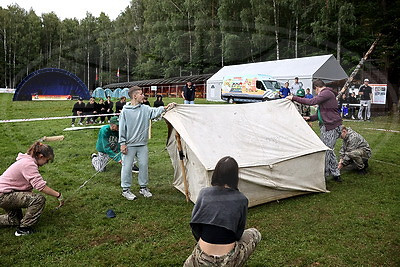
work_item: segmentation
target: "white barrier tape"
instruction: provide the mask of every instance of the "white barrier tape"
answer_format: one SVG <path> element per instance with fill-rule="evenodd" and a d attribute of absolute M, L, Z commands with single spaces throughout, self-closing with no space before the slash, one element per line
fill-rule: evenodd
<path fill-rule="evenodd" d="M 73 116 L 55 117 L 47 117 L 39 118 L 21 119 L 4 120 L 0 120 L 0 123 L 10 123 L 21 122 L 40 121 L 50 120 L 65 119 L 80 118 L 93 117 L 112 116 L 118 115 L 121 113 L 113 113 L 111 114 L 103 114 L 91 115 Z"/>
<path fill-rule="evenodd" d="M 387 129 L 372 128 L 365 128 L 363 129 L 371 130 L 382 131 L 389 132 L 400 133 L 400 131 Z"/>

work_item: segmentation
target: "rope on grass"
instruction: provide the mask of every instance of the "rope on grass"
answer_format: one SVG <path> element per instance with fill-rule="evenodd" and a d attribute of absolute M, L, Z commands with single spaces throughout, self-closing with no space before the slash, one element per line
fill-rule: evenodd
<path fill-rule="evenodd" d="M 77 193 L 81 188 L 85 187 L 88 182 L 92 179 L 99 173 L 102 171 L 100 170 L 94 174 L 87 180 L 74 191 L 69 197 L 64 199 L 64 204 L 66 203 L 68 199 L 69 199 Z M 104 168 L 121 153 L 122 152 L 119 152 L 113 157 L 108 160 L 104 167 Z M 140 135 L 147 131 L 156 121 L 152 121 L 152 123 L 145 129 L 138 135 Z M 162 112 L 164 113 L 159 117 L 162 118 L 166 112 Z M 55 210 L 57 210 L 63 206 L 59 206 L 61 207 L 56 207 Z M 166 150 L 166 147 L 159 151 L 161 152 L 164 150 Z M 151 153 L 155 153 L 158 151 L 154 151 Z"/>
<path fill-rule="evenodd" d="M 380 163 L 382 163 L 396 167 L 400 167 L 400 165 L 393 163 L 383 161 L 374 159 L 369 159 Z"/>

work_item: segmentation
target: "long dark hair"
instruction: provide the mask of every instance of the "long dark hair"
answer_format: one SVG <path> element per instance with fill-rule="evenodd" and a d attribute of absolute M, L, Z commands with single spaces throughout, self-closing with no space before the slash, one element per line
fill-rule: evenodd
<path fill-rule="evenodd" d="M 238 174 L 239 170 L 238 164 L 235 159 L 229 156 L 226 156 L 219 160 L 217 164 L 216 165 L 214 172 L 212 176 L 211 185 L 216 186 L 224 186 L 226 185 L 233 189 L 239 190 L 238 189 L 238 184 L 239 178 Z"/>
<path fill-rule="evenodd" d="M 39 155 L 41 154 L 50 161 L 53 161 L 54 159 L 54 154 L 53 150 L 49 145 L 41 143 L 42 142 L 38 141 L 31 145 L 32 146 L 28 149 L 27 154 L 29 155 L 36 159 L 36 160 L 39 159 Z"/>

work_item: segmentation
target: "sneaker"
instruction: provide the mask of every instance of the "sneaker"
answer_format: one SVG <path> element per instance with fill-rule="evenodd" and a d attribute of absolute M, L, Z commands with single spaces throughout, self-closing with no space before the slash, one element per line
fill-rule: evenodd
<path fill-rule="evenodd" d="M 342 182 L 343 180 L 342 181 L 341 176 L 333 176 L 333 179 L 337 182 Z"/>
<path fill-rule="evenodd" d="M 83 126 L 83 123 L 81 122 L 78 123 L 80 124 L 78 125 Z"/>
<path fill-rule="evenodd" d="M 124 197 L 128 200 L 134 200 L 138 198 L 129 190 L 124 191 L 122 192 L 122 196 Z"/>
<path fill-rule="evenodd" d="M 94 153 L 91 155 L 91 159 L 94 159 L 92 158 L 97 157 L 97 155 L 98 154 Z"/>
<path fill-rule="evenodd" d="M 71 127 L 75 127 L 75 125 L 73 124 L 71 124 Z"/>
<path fill-rule="evenodd" d="M 15 234 L 15 236 L 20 236 L 32 234 L 34 233 L 33 229 L 29 227 L 17 227 Z"/>
<path fill-rule="evenodd" d="M 132 170 L 133 173 L 139 173 L 139 168 L 135 165 L 133 165 Z"/>
<path fill-rule="evenodd" d="M 146 186 L 145 188 L 141 188 L 139 191 L 139 193 L 143 195 L 144 197 L 148 198 L 152 197 L 152 194 Z"/>

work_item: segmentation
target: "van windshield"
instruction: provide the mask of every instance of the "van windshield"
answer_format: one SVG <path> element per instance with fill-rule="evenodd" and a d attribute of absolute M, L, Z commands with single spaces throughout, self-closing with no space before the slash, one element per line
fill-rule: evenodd
<path fill-rule="evenodd" d="M 267 88 L 268 89 L 275 90 L 280 89 L 280 86 L 278 82 L 277 81 L 273 81 L 263 80 L 264 84 Z"/>

